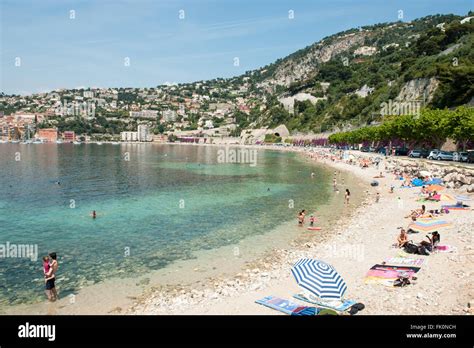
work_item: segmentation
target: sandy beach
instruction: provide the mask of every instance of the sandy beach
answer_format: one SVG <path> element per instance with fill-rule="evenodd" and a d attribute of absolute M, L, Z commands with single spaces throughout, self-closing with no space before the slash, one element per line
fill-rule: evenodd
<path fill-rule="evenodd" d="M 327 150 L 316 150 L 317 154 L 301 148 L 279 148 L 285 151 L 297 151 L 310 160 L 333 167 L 336 171 L 346 172 L 366 187 L 365 196 L 361 204 L 351 203 L 339 220 L 328 222 L 331 232 L 312 235 L 304 241 L 295 241 L 286 249 L 274 250 L 257 261 L 248 265 L 234 277 L 210 280 L 204 289 L 195 289 L 188 287 L 156 288 L 143 294 L 126 313 L 133 314 L 238 314 L 277 315 L 281 313 L 257 304 L 255 300 L 271 295 L 289 299 L 299 290 L 290 271 L 292 265 L 299 259 L 304 257 L 320 259 L 334 266 L 346 281 L 348 288 L 345 297 L 365 304 L 365 309 L 357 314 L 399 314 L 428 315 L 471 314 L 474 303 L 474 286 L 471 281 L 473 257 L 472 234 L 474 223 L 472 210 L 452 211 L 442 217 L 452 224 L 452 228 L 440 230 L 442 243 L 451 246 L 453 251 L 448 253 L 433 253 L 428 256 L 403 254 L 402 249 L 393 246 L 399 233 L 398 227 L 407 227 L 410 222 L 405 216 L 412 210 L 425 204 L 427 209 L 439 209 L 442 203 L 418 203 L 420 188 L 400 188 L 400 181 L 391 173 L 393 164 L 390 159 L 384 159 L 377 170 L 374 165 L 366 169 L 337 160 L 331 160 Z M 373 265 L 382 263 L 386 258 L 402 256 L 425 259 L 415 281 L 403 288 L 391 287 L 379 284 L 365 284 L 364 279 L 366 273 Z M 426 232 L 408 235 L 415 243 L 423 240 Z M 381 171 L 385 178 L 377 178 L 380 186 L 374 187 L 369 185 Z M 344 199 L 344 186 L 338 183 L 340 200 Z M 466 193 L 448 188 L 444 193 Z M 375 194 L 380 192 L 380 200 L 376 203 Z M 390 193 L 391 184 L 396 188 Z"/>

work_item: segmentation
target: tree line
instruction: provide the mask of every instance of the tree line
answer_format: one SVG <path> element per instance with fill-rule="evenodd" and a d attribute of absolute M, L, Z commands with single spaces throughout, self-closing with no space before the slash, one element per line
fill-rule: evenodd
<path fill-rule="evenodd" d="M 418 115 L 398 115 L 386 116 L 380 125 L 368 126 L 349 131 L 332 134 L 328 139 L 329 143 L 342 146 L 359 144 L 385 146 L 389 144 L 396 146 L 405 146 L 409 148 L 419 147 L 428 148 L 440 148 L 448 138 L 454 140 L 459 148 L 464 150 L 474 146 L 474 108 L 466 106 L 460 106 L 452 110 L 448 109 L 422 109 Z"/>

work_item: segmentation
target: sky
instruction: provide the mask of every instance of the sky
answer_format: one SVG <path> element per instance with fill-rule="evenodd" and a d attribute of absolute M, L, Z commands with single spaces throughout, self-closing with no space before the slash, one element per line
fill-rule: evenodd
<path fill-rule="evenodd" d="M 59 88 L 115 87 L 152 87 L 166 83 L 178 83 L 236 76 L 271 63 L 332 34 L 361 26 L 398 20 L 399 10 L 403 11 L 403 22 L 436 13 L 465 15 L 474 7 L 472 0 L 214 0 L 0 0 L 1 21 L 0 26 L 0 91 L 9 94 L 29 94 L 49 91 Z"/>

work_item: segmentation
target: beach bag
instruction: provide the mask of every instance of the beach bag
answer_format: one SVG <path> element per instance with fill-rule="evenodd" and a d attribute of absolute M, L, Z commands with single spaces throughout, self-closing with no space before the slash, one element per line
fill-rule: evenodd
<path fill-rule="evenodd" d="M 410 254 L 416 254 L 418 252 L 418 248 L 415 244 L 411 243 L 406 243 L 404 247 L 405 252 L 409 253 Z"/>
<path fill-rule="evenodd" d="M 419 246 L 417 249 L 417 253 L 420 255 L 430 255 L 430 253 L 426 247 L 424 246 Z"/>

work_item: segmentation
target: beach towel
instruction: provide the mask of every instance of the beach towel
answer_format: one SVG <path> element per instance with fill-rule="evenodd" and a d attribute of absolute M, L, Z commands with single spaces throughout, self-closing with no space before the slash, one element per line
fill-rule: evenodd
<path fill-rule="evenodd" d="M 445 253 L 456 252 L 457 250 L 457 248 L 453 246 L 447 245 L 438 245 L 434 247 L 435 252 L 440 252 Z"/>
<path fill-rule="evenodd" d="M 402 275 L 407 276 L 410 280 L 420 269 L 420 267 L 410 266 L 404 266 L 386 265 L 376 264 L 367 272 L 364 280 L 365 284 L 380 284 L 388 286 L 393 286 L 393 282 L 397 279 Z"/>
<path fill-rule="evenodd" d="M 470 206 L 466 205 L 459 205 L 455 204 L 457 205 L 442 205 L 442 209 L 455 210 L 470 210 Z"/>
<path fill-rule="evenodd" d="M 413 186 L 418 186 L 416 187 L 423 186 L 424 183 L 423 182 L 421 179 L 416 178 L 411 181 L 411 182 Z"/>
<path fill-rule="evenodd" d="M 321 315 L 328 314 L 337 315 L 337 313 L 333 311 L 329 311 L 319 308 L 314 307 L 302 306 L 296 303 L 290 301 L 273 296 L 267 296 L 260 300 L 254 301 L 257 303 L 281 312 L 289 315 L 296 316 L 306 316 Z"/>
<path fill-rule="evenodd" d="M 447 222 L 447 221 L 435 219 L 436 218 L 427 218 L 423 219 L 418 219 L 417 221 L 413 222 L 408 225 L 408 228 L 414 231 L 421 232 L 430 232 L 435 231 L 441 228 L 445 228 L 452 227 L 452 224 Z"/>
<path fill-rule="evenodd" d="M 427 181 L 423 184 L 428 185 L 438 185 L 442 183 L 442 179 L 438 178 L 433 178 L 432 180 L 428 181 Z"/>
<path fill-rule="evenodd" d="M 440 192 L 438 191 L 444 190 L 444 187 L 437 184 L 431 184 L 427 186 L 426 189 L 427 190 L 431 192 L 435 191 Z"/>
<path fill-rule="evenodd" d="M 413 266 L 420 267 L 424 263 L 424 259 L 420 258 L 416 259 L 407 257 L 390 257 L 392 258 L 387 258 L 385 261 L 386 264 L 392 265 L 396 265 Z"/>
<path fill-rule="evenodd" d="M 349 308 L 355 304 L 356 304 L 356 301 L 352 300 L 336 301 L 324 301 L 311 297 L 308 296 L 303 293 L 297 293 L 299 294 L 294 294 L 293 297 L 299 300 L 303 301 L 322 307 L 334 310 L 340 312 L 348 310 Z"/>

